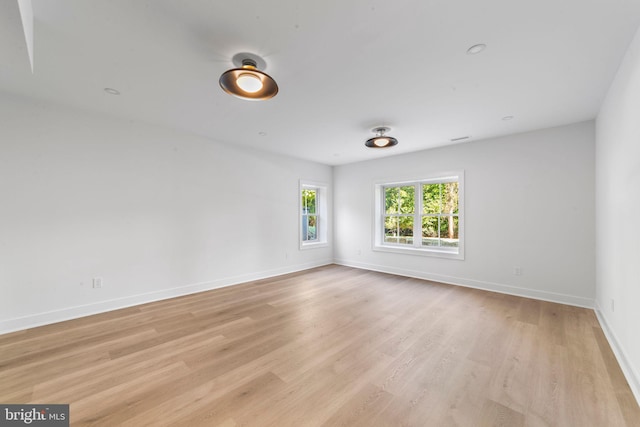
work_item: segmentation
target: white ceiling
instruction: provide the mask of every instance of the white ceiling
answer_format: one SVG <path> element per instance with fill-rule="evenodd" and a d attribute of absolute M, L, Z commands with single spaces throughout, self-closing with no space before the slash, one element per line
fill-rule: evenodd
<path fill-rule="evenodd" d="M 33 76 L 15 0 L 0 0 L 0 90 L 135 120 L 186 130 L 222 142 L 254 147 L 334 165 L 446 145 L 453 138 L 471 135 L 470 143 L 479 139 L 576 122 L 594 118 L 623 55 L 640 23 L 640 0 L 277 0 L 144 0 L 32 0 L 35 23 Z M 219 75 L 232 66 L 231 59 L 238 52 L 252 52 L 265 58 L 268 73 L 279 83 L 280 91 L 276 98 L 261 102 L 244 101 L 225 94 L 218 85 Z M 363 144 L 377 124 L 390 126 L 400 145 L 386 150 L 367 149 Z M 485 52 L 467 56 L 466 49 L 478 43 L 488 44 Z M 102 89 L 107 87 L 119 89 L 121 96 L 107 95 Z M 516 117 L 509 122 L 500 119 L 509 114 Z"/>

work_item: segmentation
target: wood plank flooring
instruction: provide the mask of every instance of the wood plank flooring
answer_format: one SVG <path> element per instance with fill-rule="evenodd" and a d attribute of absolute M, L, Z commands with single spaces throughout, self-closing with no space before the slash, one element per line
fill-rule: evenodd
<path fill-rule="evenodd" d="M 332 265 L 307 271 L 120 310 L 0 336 L 0 403 L 70 403 L 71 425 L 130 426 L 439 426 L 581 426 L 640 426 L 640 411 L 592 311 L 591 310 Z"/>

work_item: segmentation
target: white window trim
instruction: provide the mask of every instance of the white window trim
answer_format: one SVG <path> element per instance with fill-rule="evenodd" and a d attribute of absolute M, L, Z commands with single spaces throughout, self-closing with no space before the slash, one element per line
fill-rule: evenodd
<path fill-rule="evenodd" d="M 329 246 L 328 235 L 329 237 L 329 222 L 328 207 L 329 201 L 328 185 L 325 183 L 300 179 L 299 183 L 298 194 L 298 203 L 299 207 L 298 220 L 299 249 L 302 250 L 326 247 Z M 317 193 L 317 201 L 316 199 L 318 220 L 317 224 L 318 230 L 317 239 L 313 241 L 304 241 L 302 234 L 302 220 L 303 210 L 301 194 L 304 189 L 314 189 Z"/>
<path fill-rule="evenodd" d="M 418 178 L 397 180 L 382 180 L 374 182 L 373 229 L 373 243 L 372 250 L 377 251 L 453 259 L 464 260 L 465 255 L 464 246 L 465 235 L 464 230 L 464 170 L 460 170 L 424 175 Z M 396 245 L 384 242 L 383 220 L 384 204 L 383 187 L 407 184 L 438 182 L 445 182 L 447 181 L 458 181 L 459 185 L 458 190 L 458 222 L 459 244 L 457 250 L 449 248 L 443 248 L 406 246 Z"/>

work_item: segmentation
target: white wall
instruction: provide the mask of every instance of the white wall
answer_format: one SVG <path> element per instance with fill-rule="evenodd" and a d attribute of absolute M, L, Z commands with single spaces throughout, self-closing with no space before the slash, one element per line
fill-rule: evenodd
<path fill-rule="evenodd" d="M 594 127 L 593 121 L 494 139 L 463 144 L 342 166 L 334 167 L 335 242 L 334 257 L 342 264 L 424 278 L 578 305 L 592 307 L 595 295 L 594 270 Z M 465 260 L 455 260 L 372 251 L 373 185 L 380 180 L 396 181 L 403 178 L 418 178 L 423 174 L 461 169 L 465 170 Z M 522 276 L 514 276 L 514 266 L 522 267 Z"/>
<path fill-rule="evenodd" d="M 609 90 L 596 122 L 596 225 L 596 255 L 597 311 L 623 369 L 638 401 L 640 401 L 640 220 L 640 120 L 640 29 L 634 39 Z"/>
<path fill-rule="evenodd" d="M 332 170 L 329 166 L 233 147 L 190 134 L 63 108 L 0 94 L 0 320 L 0 333 L 86 314 L 330 263 L 332 259 L 332 247 L 301 251 L 298 247 L 298 179 L 326 182 L 331 187 Z M 92 289 L 92 277 L 103 277 L 103 289 Z"/>

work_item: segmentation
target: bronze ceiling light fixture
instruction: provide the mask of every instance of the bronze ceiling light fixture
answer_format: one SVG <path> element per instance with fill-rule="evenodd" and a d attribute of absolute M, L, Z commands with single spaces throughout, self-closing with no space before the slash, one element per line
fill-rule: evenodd
<path fill-rule="evenodd" d="M 390 131 L 390 127 L 377 127 L 372 129 L 372 132 L 376 133 L 376 136 L 367 140 L 365 143 L 366 146 L 372 148 L 386 148 L 394 146 L 398 144 L 398 140 L 390 136 L 385 135 L 386 132 Z"/>
<path fill-rule="evenodd" d="M 274 97 L 278 92 L 278 86 L 273 78 L 258 69 L 259 65 L 263 70 L 267 64 L 260 58 L 255 55 L 242 53 L 234 56 L 233 61 L 237 68 L 231 69 L 223 73 L 219 79 L 219 83 L 222 89 L 229 94 L 242 99 L 249 100 L 265 100 Z"/>

